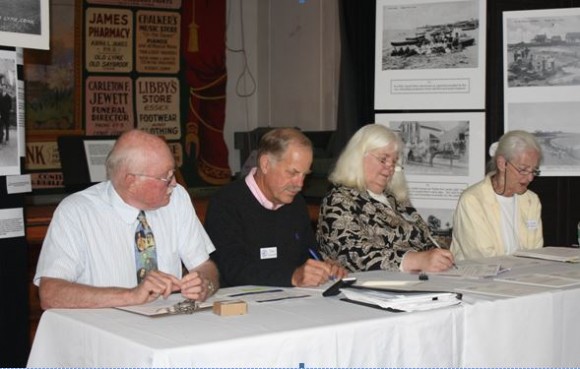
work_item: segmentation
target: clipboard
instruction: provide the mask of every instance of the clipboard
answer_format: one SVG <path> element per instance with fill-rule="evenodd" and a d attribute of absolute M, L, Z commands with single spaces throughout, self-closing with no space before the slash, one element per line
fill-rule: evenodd
<path fill-rule="evenodd" d="M 116 307 L 117 309 L 149 317 L 158 317 L 172 315 L 189 314 L 212 309 L 214 303 L 206 301 L 201 303 L 193 300 L 182 300 L 184 299 L 177 300 L 171 297 L 166 300 L 161 298 L 150 303 L 139 305 Z"/>

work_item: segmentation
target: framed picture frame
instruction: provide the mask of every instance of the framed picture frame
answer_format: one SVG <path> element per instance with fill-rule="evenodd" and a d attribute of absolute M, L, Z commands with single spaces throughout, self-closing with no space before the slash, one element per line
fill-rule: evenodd
<path fill-rule="evenodd" d="M 0 0 L 0 6 L 2 10 L 0 17 L 0 45 L 26 48 L 41 49 L 49 49 L 50 38 L 49 29 L 49 2 L 41 0 L 22 0 L 16 1 L 4 0 Z"/>
<path fill-rule="evenodd" d="M 25 122 L 27 141 L 44 140 L 68 133 L 77 134 L 82 132 L 82 124 L 79 106 L 79 97 L 75 90 L 81 75 L 80 70 L 81 50 L 80 41 L 81 5 L 73 0 L 55 0 L 50 2 L 50 11 L 54 18 L 60 21 L 51 23 L 51 46 L 49 51 L 24 49 L 24 75 L 26 94 L 25 103 L 26 107 L 25 116 Z"/>
<path fill-rule="evenodd" d="M 59 20 L 50 24 L 51 42 L 50 50 L 23 49 L 25 91 L 25 115 L 26 151 L 25 170 L 38 178 L 51 178 L 48 185 L 44 183 L 33 184 L 33 189 L 56 188 L 62 187 L 62 181 L 54 178 L 62 178 L 56 142 L 58 137 L 64 135 L 76 135 L 84 133 L 82 126 L 81 97 L 78 90 L 81 74 L 81 62 L 82 55 L 81 38 L 82 4 L 73 0 L 52 0 L 49 9 L 52 19 Z"/>

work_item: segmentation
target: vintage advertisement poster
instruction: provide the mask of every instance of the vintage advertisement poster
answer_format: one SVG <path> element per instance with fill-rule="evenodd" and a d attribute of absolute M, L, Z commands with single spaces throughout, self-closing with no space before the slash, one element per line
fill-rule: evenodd
<path fill-rule="evenodd" d="M 0 45 L 37 49 L 49 49 L 50 40 L 49 29 L 49 1 L 43 0 L 0 0 Z M 53 3 L 58 3 L 60 0 L 52 0 Z"/>
<path fill-rule="evenodd" d="M 33 189 L 45 189 L 64 188 L 64 181 L 62 172 L 43 172 L 41 173 L 30 173 L 31 179 L 31 185 Z"/>
<path fill-rule="evenodd" d="M 86 79 L 85 84 L 85 103 L 86 135 L 118 135 L 134 127 L 133 104 L 133 94 L 132 81 L 130 77 L 101 76 L 91 76 Z"/>
<path fill-rule="evenodd" d="M 85 50 L 85 67 L 90 72 L 130 72 L 133 68 L 133 35 L 133 23 L 132 12 L 127 9 L 97 8 L 87 8 L 85 16 L 85 31 L 86 37 L 85 41 L 86 45 Z"/>
<path fill-rule="evenodd" d="M 418 114 L 376 114 L 375 121 L 386 126 L 399 133 L 404 145 L 404 149 L 399 160 L 407 179 L 411 200 L 413 204 L 433 229 L 439 229 L 432 224 L 435 218 L 441 221 L 440 225 L 450 228 L 452 223 L 452 216 L 459 198 L 464 189 L 484 178 L 484 154 L 485 118 L 484 113 L 436 113 Z"/>
<path fill-rule="evenodd" d="M 87 0 L 87 3 L 92 4 L 101 4 L 117 6 L 123 6 L 128 7 L 132 6 L 139 7 L 164 8 L 167 9 L 179 9 L 181 6 L 181 0 Z"/>
<path fill-rule="evenodd" d="M 180 139 L 181 135 L 180 122 L 180 107 L 179 98 L 180 88 L 179 79 L 172 77 L 141 77 L 136 80 L 136 93 L 137 127 L 150 133 L 164 137 L 168 140 L 175 140 Z"/>
<path fill-rule="evenodd" d="M 375 77 L 375 110 L 391 110 L 408 109 L 417 110 L 438 109 L 485 109 L 485 76 L 486 16 L 484 0 L 378 0 L 376 16 Z"/>
<path fill-rule="evenodd" d="M 137 22 L 136 27 L 137 31 L 136 36 L 136 68 L 138 73 L 178 73 L 180 65 L 180 14 L 175 12 L 145 11 L 138 11 L 136 17 Z"/>
<path fill-rule="evenodd" d="M 20 174 L 19 127 L 17 123 L 18 99 L 17 60 L 15 51 L 10 51 L 0 50 L 0 176 Z"/>
<path fill-rule="evenodd" d="M 29 170 L 41 170 L 60 169 L 60 158 L 57 142 L 27 142 L 26 155 L 26 168 Z"/>
<path fill-rule="evenodd" d="M 520 129 L 532 132 L 543 149 L 543 160 L 540 167 L 542 176 L 580 176 L 580 126 L 577 121 L 580 114 L 580 8 L 558 9 L 509 12 L 503 13 L 504 59 L 504 97 L 505 131 Z"/>

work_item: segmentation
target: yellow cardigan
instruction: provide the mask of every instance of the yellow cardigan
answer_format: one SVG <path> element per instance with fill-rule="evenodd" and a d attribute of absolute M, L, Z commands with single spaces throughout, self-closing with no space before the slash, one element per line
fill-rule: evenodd
<path fill-rule="evenodd" d="M 480 182 L 466 189 L 462 194 L 454 214 L 451 250 L 457 260 L 478 258 L 505 255 L 505 248 L 501 232 L 500 215 L 500 206 L 496 199 L 490 180 L 492 172 Z M 529 189 L 523 195 L 516 195 L 517 216 L 519 245 L 519 249 L 528 249 L 539 248 L 543 246 L 543 236 L 541 214 L 541 204 L 538 196 Z"/>

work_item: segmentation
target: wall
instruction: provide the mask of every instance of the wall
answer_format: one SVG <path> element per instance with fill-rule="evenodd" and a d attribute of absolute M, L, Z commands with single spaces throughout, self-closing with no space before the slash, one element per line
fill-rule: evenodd
<path fill-rule="evenodd" d="M 338 18 L 338 0 L 229 0 L 228 4 L 227 55 L 228 81 L 227 89 L 225 139 L 229 150 L 229 163 L 234 173 L 240 170 L 239 150 L 234 149 L 234 131 L 252 131 L 255 127 L 271 126 L 294 126 L 309 131 L 332 130 L 336 129 L 336 120 L 340 50 L 340 40 Z"/>

